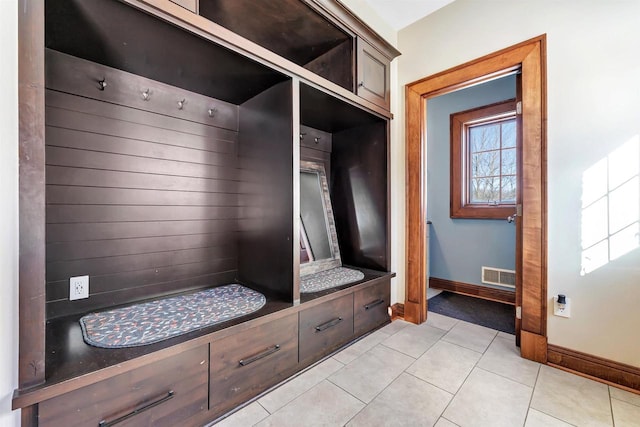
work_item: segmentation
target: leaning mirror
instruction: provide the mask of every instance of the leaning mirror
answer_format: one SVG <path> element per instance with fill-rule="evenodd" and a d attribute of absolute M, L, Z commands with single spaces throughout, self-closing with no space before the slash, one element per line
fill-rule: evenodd
<path fill-rule="evenodd" d="M 342 266 L 341 261 L 327 179 L 323 164 L 307 161 L 301 161 L 300 172 L 300 231 L 301 261 L 300 272 L 302 276 Z"/>

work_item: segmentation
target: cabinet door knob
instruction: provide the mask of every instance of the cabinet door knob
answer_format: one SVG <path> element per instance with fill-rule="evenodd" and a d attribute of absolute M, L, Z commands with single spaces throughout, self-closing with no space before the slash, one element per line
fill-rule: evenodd
<path fill-rule="evenodd" d="M 361 81 L 358 83 L 358 87 L 364 87 L 364 81 Z"/>

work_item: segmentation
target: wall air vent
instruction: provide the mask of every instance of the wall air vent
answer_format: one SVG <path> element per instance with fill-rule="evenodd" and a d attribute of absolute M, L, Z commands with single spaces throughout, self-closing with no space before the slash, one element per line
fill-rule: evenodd
<path fill-rule="evenodd" d="M 509 270 L 482 266 L 482 283 L 495 285 L 507 287 L 511 288 L 515 288 L 516 280 L 516 272 L 513 270 Z"/>

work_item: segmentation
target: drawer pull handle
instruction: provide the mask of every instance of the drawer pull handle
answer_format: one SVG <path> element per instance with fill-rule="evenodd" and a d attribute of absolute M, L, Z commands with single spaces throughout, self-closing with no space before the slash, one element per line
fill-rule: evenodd
<path fill-rule="evenodd" d="M 150 409 L 163 403 L 173 398 L 174 396 L 174 391 L 172 390 L 167 393 L 167 395 L 157 400 L 151 402 L 135 409 L 131 412 L 111 421 L 103 420 L 99 422 L 98 427 L 110 427 L 120 423 L 138 414 Z"/>
<path fill-rule="evenodd" d="M 320 332 L 332 327 L 335 326 L 341 322 L 342 322 L 343 318 L 339 317 L 338 317 L 315 327 L 316 332 Z"/>
<path fill-rule="evenodd" d="M 384 303 L 384 300 L 380 299 L 378 299 L 376 300 L 371 302 L 365 305 L 364 304 L 364 309 L 367 310 L 368 310 L 379 305 Z"/>
<path fill-rule="evenodd" d="M 280 350 L 280 345 L 275 345 L 274 347 L 270 348 L 269 348 L 263 352 L 246 359 L 242 359 L 238 362 L 241 366 L 245 366 L 270 355 Z"/>

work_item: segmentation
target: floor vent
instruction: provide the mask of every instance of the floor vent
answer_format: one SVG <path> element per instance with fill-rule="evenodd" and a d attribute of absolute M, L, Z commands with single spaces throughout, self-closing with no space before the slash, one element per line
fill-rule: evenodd
<path fill-rule="evenodd" d="M 516 278 L 516 272 L 513 270 L 509 270 L 482 266 L 482 283 L 490 284 L 512 288 L 515 288 Z"/>

